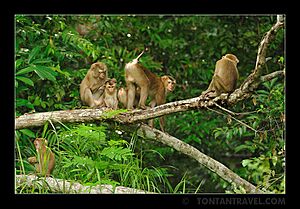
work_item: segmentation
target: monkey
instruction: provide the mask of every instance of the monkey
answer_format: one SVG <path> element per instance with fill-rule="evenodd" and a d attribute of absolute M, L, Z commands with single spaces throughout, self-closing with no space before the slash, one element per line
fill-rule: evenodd
<path fill-rule="evenodd" d="M 135 104 L 136 97 L 140 97 L 137 106 L 142 109 L 146 109 L 146 101 L 149 95 L 150 99 L 150 104 L 149 102 L 150 107 L 154 107 L 158 105 L 164 104 L 166 101 L 166 96 L 168 92 L 172 92 L 175 89 L 176 81 L 173 77 L 167 75 L 160 77 L 144 67 L 144 66 L 138 63 L 139 59 L 145 51 L 142 51 L 142 53 L 138 55 L 138 57 L 134 59 L 130 62 L 125 65 L 125 79 L 127 87 L 127 109 L 132 109 Z M 160 117 L 160 128 L 164 133 L 164 117 Z M 150 120 L 149 123 L 152 128 L 153 126 L 153 120 Z M 137 91 L 138 87 L 140 89 Z"/>
<path fill-rule="evenodd" d="M 154 107 L 158 105 L 163 104 L 165 103 L 165 99 L 168 93 L 174 91 L 176 85 L 176 81 L 173 77 L 166 75 L 160 78 L 161 81 L 163 85 L 159 88 L 163 89 L 158 91 L 150 86 L 149 93 L 150 98 L 151 96 L 150 104 L 149 102 L 150 107 Z M 128 89 L 120 88 L 120 89 L 118 93 L 118 98 L 121 103 L 126 107 L 128 95 Z M 136 93 L 134 101 L 133 107 L 137 107 L 138 105 L 139 100 L 140 96 L 140 92 L 141 92 L 139 87 L 136 87 Z M 164 132 L 164 125 L 165 121 L 164 120 L 164 116 L 163 116 L 161 117 L 160 118 L 160 127 L 163 132 Z M 160 100 L 159 91 L 164 92 L 164 95 L 162 100 Z M 153 129 L 154 123 L 153 125 L 153 120 L 149 120 L 149 124 Z"/>
<path fill-rule="evenodd" d="M 80 85 L 80 97 L 83 104 L 87 104 L 90 107 L 95 108 L 101 106 L 103 103 L 103 99 L 101 98 L 103 95 L 105 87 L 104 85 L 106 80 L 108 76 L 108 71 L 107 67 L 104 63 L 100 62 L 97 62 L 92 64 L 85 77 L 82 81 Z"/>
<path fill-rule="evenodd" d="M 154 83 L 152 82 L 149 89 L 149 95 L 151 99 L 149 104 L 151 108 L 156 107 L 154 106 L 160 105 L 166 103 L 166 97 L 169 92 L 173 92 L 175 88 L 176 84 L 176 80 L 172 77 L 168 75 L 165 75 L 159 78 L 158 76 L 156 82 L 157 82 L 156 86 L 154 81 Z M 165 132 L 164 128 L 165 122 L 165 118 L 166 117 L 162 116 L 158 119 L 160 120 L 159 122 L 160 128 L 162 132 Z M 149 122 L 150 127 L 154 128 L 153 120 L 152 118 Z"/>
<path fill-rule="evenodd" d="M 103 105 L 106 107 L 114 109 L 118 109 L 118 104 L 117 91 L 116 84 L 117 82 L 115 78 L 111 79 L 108 79 L 105 83 L 105 89 L 103 99 Z"/>
<path fill-rule="evenodd" d="M 118 91 L 118 99 L 120 103 L 121 103 L 124 108 L 128 107 L 127 106 L 128 90 L 129 89 L 125 88 L 121 87 Z M 140 96 L 140 88 L 138 87 L 136 87 L 135 97 L 133 107 L 136 108 L 137 108 Z"/>
<path fill-rule="evenodd" d="M 238 58 L 235 55 L 231 54 L 226 54 L 226 55 L 216 62 L 216 64 L 214 74 L 211 82 L 207 90 L 202 92 L 201 96 L 215 97 L 218 96 L 223 93 L 230 93 L 234 91 L 236 87 L 239 76 L 237 65 L 239 62 Z"/>
<path fill-rule="evenodd" d="M 128 91 L 127 94 L 127 109 L 133 109 L 133 105 L 136 94 L 136 87 L 140 87 L 140 97 L 138 105 L 141 109 L 146 109 L 146 107 L 145 103 L 148 96 L 149 90 L 149 89 L 151 82 L 156 83 L 155 81 L 157 80 L 157 76 L 148 70 L 138 63 L 139 59 L 144 52 L 143 50 L 142 53 L 135 59 L 125 65 L 125 79 Z"/>
<path fill-rule="evenodd" d="M 34 157 L 30 157 L 29 156 L 28 161 L 30 164 L 34 164 L 36 169 L 37 174 L 49 177 L 53 170 L 55 166 L 55 156 L 53 152 L 47 146 L 48 142 L 46 139 L 42 138 L 36 138 L 34 141 L 34 145 L 36 149 L 37 153 L 37 159 L 34 155 Z"/>

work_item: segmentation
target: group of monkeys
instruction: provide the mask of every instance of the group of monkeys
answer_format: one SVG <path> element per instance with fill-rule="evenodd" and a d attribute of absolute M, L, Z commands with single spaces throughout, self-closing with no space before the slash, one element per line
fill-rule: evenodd
<path fill-rule="evenodd" d="M 175 90 L 176 81 L 173 77 L 166 75 L 159 77 L 147 69 L 139 63 L 139 59 L 145 51 L 143 51 L 139 56 L 125 65 L 125 74 L 126 88 L 121 88 L 118 90 L 116 86 L 117 81 L 113 78 L 109 80 L 107 72 L 107 66 L 101 62 L 97 62 L 92 64 L 85 77 L 80 84 L 80 97 L 82 102 L 93 108 L 102 107 L 106 107 L 114 109 L 118 109 L 118 102 L 122 103 L 123 107 L 130 109 L 137 108 L 146 109 L 146 101 L 149 95 L 150 99 L 149 107 L 154 107 L 165 103 L 167 93 Z M 235 55 L 231 54 L 227 54 L 219 60 L 216 63 L 214 74 L 207 90 L 203 91 L 200 96 L 204 98 L 216 97 L 222 93 L 229 93 L 235 90 L 239 76 L 237 65 L 239 61 Z M 55 166 L 55 157 L 52 151 L 47 146 L 47 140 L 43 138 L 36 138 L 34 144 L 38 155 L 38 159 L 35 157 L 28 158 L 28 162 L 35 165 L 37 173 L 49 177 Z M 163 132 L 164 130 L 164 118 L 160 117 L 160 127 Z M 153 120 L 150 120 L 150 126 L 153 127 Z"/>
<path fill-rule="evenodd" d="M 117 89 L 116 84 L 117 82 L 115 78 L 110 79 L 107 75 L 107 66 L 101 62 L 97 62 L 92 64 L 85 77 L 80 84 L 80 97 L 82 102 L 92 108 L 105 107 L 115 109 L 117 109 L 120 102 L 123 107 L 129 109 L 137 108 L 146 109 L 146 101 L 149 96 L 150 100 L 149 106 L 154 107 L 165 103 L 167 93 L 175 90 L 176 81 L 173 77 L 166 75 L 159 77 L 139 63 L 139 59 L 145 51 L 138 55 L 139 56 L 125 65 L 125 74 L 126 88 Z M 160 117 L 160 126 L 162 131 L 164 131 L 164 118 Z M 153 120 L 149 120 L 149 125 L 153 128 Z"/>

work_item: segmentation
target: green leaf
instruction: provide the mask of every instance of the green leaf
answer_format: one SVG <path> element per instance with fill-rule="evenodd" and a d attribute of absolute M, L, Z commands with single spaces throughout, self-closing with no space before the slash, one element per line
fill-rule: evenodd
<path fill-rule="evenodd" d="M 18 107 L 25 106 L 29 108 L 34 109 L 34 107 L 32 103 L 31 103 L 27 100 L 19 98 L 16 98 L 16 109 Z"/>
<path fill-rule="evenodd" d="M 24 68 L 20 70 L 16 73 L 16 75 L 27 74 L 25 73 L 31 72 L 35 70 L 35 67 L 31 66 Z"/>
<path fill-rule="evenodd" d="M 37 59 L 33 61 L 32 64 L 41 64 L 52 63 L 52 60 L 48 59 Z"/>
<path fill-rule="evenodd" d="M 16 76 L 16 80 L 17 79 L 21 81 L 26 84 L 31 85 L 29 86 L 34 86 L 34 84 L 32 80 L 26 77 L 20 76 Z"/>
<path fill-rule="evenodd" d="M 56 79 L 54 75 L 53 74 L 53 73 L 57 74 L 50 68 L 45 66 L 36 66 L 35 69 L 35 71 L 42 80 L 43 80 L 47 79 L 52 81 L 56 81 Z"/>
<path fill-rule="evenodd" d="M 35 47 L 34 49 L 32 49 L 31 53 L 30 53 L 28 58 L 28 62 L 31 63 L 33 58 L 38 54 L 39 54 L 41 48 L 39 46 Z"/>
<path fill-rule="evenodd" d="M 252 151 L 253 150 L 253 146 L 249 145 L 241 144 L 243 145 L 240 145 L 236 147 L 235 146 L 235 150 L 234 148 L 235 152 L 238 152 L 245 149 Z"/>
<path fill-rule="evenodd" d="M 23 129 L 19 131 L 26 135 L 32 138 L 33 138 L 37 137 L 35 135 L 35 133 L 28 129 Z"/>
<path fill-rule="evenodd" d="M 246 159 L 242 161 L 242 166 L 245 167 L 253 161 L 250 159 Z"/>
<path fill-rule="evenodd" d="M 17 59 L 15 62 L 15 68 L 18 68 L 22 63 L 23 62 L 25 61 L 22 59 Z"/>

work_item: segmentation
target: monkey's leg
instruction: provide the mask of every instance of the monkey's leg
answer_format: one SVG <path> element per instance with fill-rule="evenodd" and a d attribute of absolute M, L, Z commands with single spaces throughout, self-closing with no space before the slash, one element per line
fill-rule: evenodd
<path fill-rule="evenodd" d="M 214 79 L 214 86 L 216 91 L 218 95 L 222 93 L 227 93 L 231 91 L 232 89 L 231 85 L 225 84 L 220 76 L 216 75 Z"/>
<path fill-rule="evenodd" d="M 127 82 L 128 93 L 127 97 L 128 95 L 127 102 L 127 109 L 133 109 L 133 106 L 135 97 L 136 91 L 134 83 L 130 82 Z"/>
<path fill-rule="evenodd" d="M 165 132 L 164 128 L 165 124 L 165 118 L 166 117 L 162 116 L 159 118 L 160 122 L 160 127 L 162 132 Z"/>
<path fill-rule="evenodd" d="M 154 126 L 154 119 L 150 119 L 148 122 L 148 124 L 152 129 Z M 153 99 L 149 104 L 150 107 L 152 108 L 156 106 L 156 101 Z"/>
<path fill-rule="evenodd" d="M 95 104 L 94 108 L 101 107 L 105 106 L 104 98 L 104 94 L 102 94 L 98 100 L 94 100 L 94 104 Z"/>
<path fill-rule="evenodd" d="M 206 89 L 208 90 L 203 91 L 201 94 L 201 96 L 205 97 L 207 94 L 208 93 L 214 91 L 214 84 L 215 80 L 214 82 L 214 76 L 213 76 L 208 88 Z"/>
<path fill-rule="evenodd" d="M 150 82 L 146 75 L 142 76 L 145 78 L 140 78 L 137 80 L 137 84 L 140 88 L 140 98 L 138 106 L 142 109 L 147 109 L 146 105 L 145 104 L 148 97 L 149 91 Z"/>

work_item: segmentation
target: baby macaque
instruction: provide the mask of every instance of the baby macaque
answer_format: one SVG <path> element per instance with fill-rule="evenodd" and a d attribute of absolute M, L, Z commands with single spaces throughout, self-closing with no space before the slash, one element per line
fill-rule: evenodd
<path fill-rule="evenodd" d="M 114 109 L 118 109 L 118 105 L 117 90 L 116 83 L 117 83 L 116 79 L 112 78 L 114 79 L 108 79 L 105 83 L 105 89 L 103 99 L 104 104 L 102 104 L 106 107 Z"/>
<path fill-rule="evenodd" d="M 129 89 L 125 88 L 121 87 L 118 91 L 118 99 L 120 103 L 121 103 L 124 108 L 128 107 L 127 106 L 128 90 Z M 133 107 L 136 108 L 137 108 L 139 102 L 140 94 L 140 88 L 138 87 L 136 87 L 135 97 Z"/>
<path fill-rule="evenodd" d="M 80 85 L 80 97 L 82 102 L 90 107 L 95 108 L 96 108 L 102 105 L 103 101 L 102 97 L 104 92 L 105 87 L 104 85 L 106 80 L 108 76 L 108 71 L 107 67 L 104 63 L 100 62 L 95 62 L 97 63 L 92 64 L 85 77 L 82 81 Z"/>
<path fill-rule="evenodd" d="M 37 174 L 41 175 L 42 176 L 50 176 L 54 168 L 55 164 L 55 156 L 53 152 L 47 146 L 48 141 L 46 139 L 42 138 L 36 138 L 34 141 L 34 145 L 36 149 L 37 153 L 37 157 L 29 157 L 28 160 L 29 163 L 35 165 L 36 170 Z"/>
<path fill-rule="evenodd" d="M 218 96 L 223 93 L 230 93 L 234 91 L 236 87 L 238 78 L 239 78 L 239 72 L 238 74 L 237 64 L 239 61 L 237 57 L 235 55 L 231 54 L 226 54 L 226 55 L 216 62 L 215 71 L 211 82 L 207 90 L 203 92 L 202 92 L 201 96 L 214 97 Z"/>

